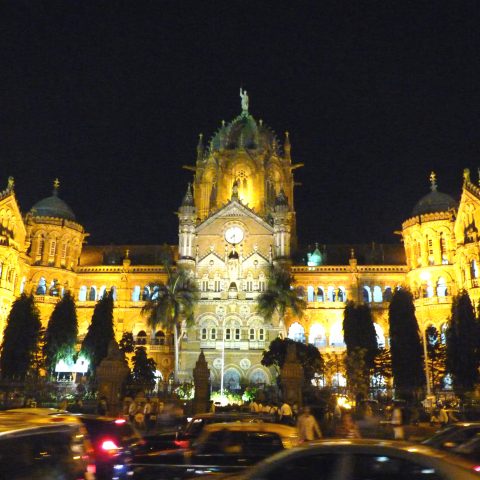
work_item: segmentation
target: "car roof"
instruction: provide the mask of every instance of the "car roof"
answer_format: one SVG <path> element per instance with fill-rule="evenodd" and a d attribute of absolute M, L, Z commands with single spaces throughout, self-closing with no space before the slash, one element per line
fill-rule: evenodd
<path fill-rule="evenodd" d="M 297 428 L 281 424 L 264 422 L 248 423 L 237 422 L 235 423 L 213 423 L 205 426 L 204 431 L 206 434 L 214 431 L 225 430 L 225 429 L 233 431 L 246 431 L 267 432 L 276 433 L 283 436 L 296 436 L 298 433 Z"/>
<path fill-rule="evenodd" d="M 64 431 L 81 425 L 80 421 L 69 415 L 50 416 L 30 415 L 19 412 L 10 413 L 6 411 L 4 412 L 0 412 L 0 436 L 4 436 L 16 433 L 17 434 L 22 432 L 27 433 L 31 433 L 37 431 L 45 432 L 46 430 L 53 431 Z"/>

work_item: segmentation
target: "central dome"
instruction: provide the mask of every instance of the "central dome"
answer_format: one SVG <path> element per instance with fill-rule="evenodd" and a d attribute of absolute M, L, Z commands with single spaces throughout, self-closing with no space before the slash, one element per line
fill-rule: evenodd
<path fill-rule="evenodd" d="M 247 112 L 242 112 L 242 114 L 236 117 L 233 121 L 228 124 L 223 123 L 219 130 L 214 135 L 210 143 L 210 152 L 226 149 L 233 150 L 241 148 L 250 149 L 269 149 L 275 151 L 278 149 L 279 142 L 274 132 L 260 120 L 257 122 L 252 115 Z"/>

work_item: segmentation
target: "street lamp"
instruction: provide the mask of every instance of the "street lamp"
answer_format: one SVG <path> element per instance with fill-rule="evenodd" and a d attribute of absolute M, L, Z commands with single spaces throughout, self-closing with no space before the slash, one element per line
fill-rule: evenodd
<path fill-rule="evenodd" d="M 222 405 L 224 401 L 224 377 L 225 355 L 225 315 L 223 314 L 219 314 L 219 315 L 222 320 L 222 346 L 221 367 L 221 371 L 220 394 Z"/>

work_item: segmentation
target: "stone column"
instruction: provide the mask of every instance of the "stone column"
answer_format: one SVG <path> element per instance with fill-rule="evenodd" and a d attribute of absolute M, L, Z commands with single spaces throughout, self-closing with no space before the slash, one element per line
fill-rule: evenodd
<path fill-rule="evenodd" d="M 122 352 L 120 350 L 116 341 L 112 340 L 109 345 L 107 357 L 102 360 L 96 371 L 98 386 L 98 398 L 105 397 L 107 401 L 108 411 L 108 415 L 117 415 L 121 409 L 121 403 L 120 394 L 122 385 L 126 378 L 130 370 Z"/>
<path fill-rule="evenodd" d="M 294 344 L 288 344 L 287 351 L 286 360 L 281 370 L 281 381 L 282 385 L 283 399 L 291 405 L 295 403 L 300 407 L 303 405 L 302 392 L 302 388 L 304 377 L 303 368 L 298 360 L 296 352 L 296 348 Z"/>
<path fill-rule="evenodd" d="M 202 350 L 196 363 L 196 365 L 193 370 L 193 374 L 195 389 L 195 394 L 193 404 L 193 413 L 195 414 L 209 411 L 210 392 L 209 386 L 210 374 L 203 350 Z"/>

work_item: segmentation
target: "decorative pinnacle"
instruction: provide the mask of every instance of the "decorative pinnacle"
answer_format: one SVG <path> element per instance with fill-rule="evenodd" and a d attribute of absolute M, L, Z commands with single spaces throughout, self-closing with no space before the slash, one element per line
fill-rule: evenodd
<path fill-rule="evenodd" d="M 56 195 L 58 194 L 58 190 L 60 186 L 60 182 L 58 178 L 56 178 L 53 183 L 54 190 L 53 191 L 53 195 L 57 196 Z"/>
<path fill-rule="evenodd" d="M 131 250 L 127 249 L 125 251 L 125 258 L 128 259 L 129 257 L 130 251 Z"/>
<path fill-rule="evenodd" d="M 435 172 L 432 171 L 429 178 L 431 183 L 431 190 L 433 191 L 437 191 L 436 175 Z"/>
<path fill-rule="evenodd" d="M 351 248 L 350 253 L 352 259 L 356 258 L 355 257 L 355 252 L 354 248 Z"/>
<path fill-rule="evenodd" d="M 14 178 L 13 176 L 9 176 L 8 178 L 7 189 L 8 191 L 12 191 L 14 188 Z"/>
<path fill-rule="evenodd" d="M 242 110 L 242 114 L 248 114 L 249 102 L 249 98 L 246 90 L 243 90 L 241 87 L 240 89 L 241 104 Z"/>

